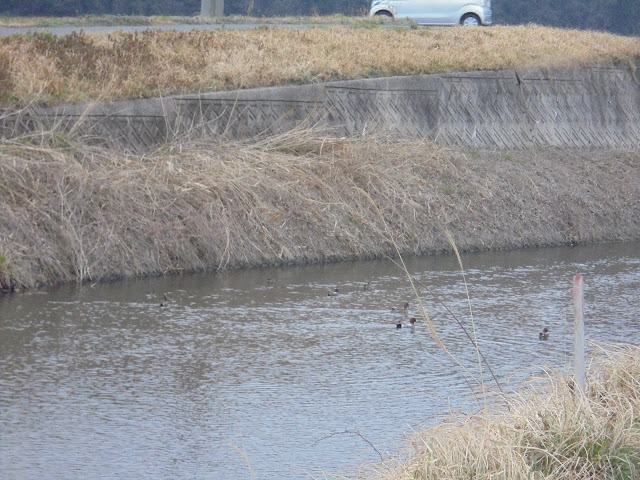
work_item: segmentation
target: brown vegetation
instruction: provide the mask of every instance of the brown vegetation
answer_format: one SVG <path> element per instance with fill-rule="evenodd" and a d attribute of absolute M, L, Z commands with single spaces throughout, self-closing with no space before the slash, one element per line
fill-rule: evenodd
<path fill-rule="evenodd" d="M 625 61 L 640 57 L 640 42 L 637 38 L 623 37 L 605 33 L 556 29 L 531 25 L 527 26 L 480 28 L 411 28 L 344 27 L 292 29 L 265 27 L 249 30 L 191 31 L 187 32 L 147 31 L 143 33 L 89 34 L 83 33 L 60 37 L 44 34 L 12 36 L 0 38 L 0 105 L 24 105 L 32 101 L 49 104 L 69 101 L 78 102 L 100 99 L 135 98 L 184 93 L 378 76 L 558 65 L 598 62 Z"/>
<path fill-rule="evenodd" d="M 0 283 L 4 288 L 195 270 L 326 261 L 377 256 L 393 252 L 392 237 L 403 254 L 440 252 L 451 248 L 444 232 L 450 231 L 460 250 L 500 248 L 638 239 L 640 230 L 640 153 L 568 152 L 555 151 L 505 153 L 452 151 L 414 140 L 393 141 L 382 138 L 332 139 L 306 130 L 252 144 L 224 144 L 209 142 L 173 143 L 141 157 L 90 146 L 55 131 L 0 142 L 0 269 Z"/>
<path fill-rule="evenodd" d="M 510 400 L 510 411 L 501 413 L 482 411 L 464 418 L 456 418 L 414 434 L 408 443 L 404 458 L 398 461 L 372 466 L 367 478 L 379 480 L 421 480 L 442 479 L 457 480 L 480 479 L 538 480 L 547 479 L 567 480 L 598 479 L 632 480 L 640 477 L 640 349 L 636 346 L 600 348 L 588 372 L 589 383 L 586 395 L 582 395 L 566 378 L 556 374 L 525 385 L 519 395 Z"/>

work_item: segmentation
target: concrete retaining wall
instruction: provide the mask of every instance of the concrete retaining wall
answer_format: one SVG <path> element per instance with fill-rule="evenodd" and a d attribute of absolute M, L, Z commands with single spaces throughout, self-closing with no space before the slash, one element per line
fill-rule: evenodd
<path fill-rule="evenodd" d="M 165 98 L 58 107 L 53 109 L 33 109 L 18 115 L 9 116 L 0 121 L 0 134 L 10 136 L 22 131 L 57 124 L 61 128 L 137 150 L 151 148 L 176 135 L 206 135 L 239 138 L 279 133 L 301 126 L 322 125 L 335 129 L 336 135 L 345 136 L 383 131 L 393 135 L 428 139 L 445 146 L 499 149 L 521 149 L 547 147 L 582 149 L 631 149 L 640 147 L 640 83 L 635 75 L 635 65 L 623 66 L 599 66 L 561 70 L 491 71 L 367 79 L 311 85 L 265 88 L 178 96 Z"/>

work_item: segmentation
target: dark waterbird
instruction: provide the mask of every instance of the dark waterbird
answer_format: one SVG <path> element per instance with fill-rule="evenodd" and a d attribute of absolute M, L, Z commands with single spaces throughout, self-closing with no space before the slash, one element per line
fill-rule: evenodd
<path fill-rule="evenodd" d="M 405 316 L 408 312 L 409 303 L 407 302 L 405 302 L 401 310 L 403 314 L 404 312 Z M 397 311 L 395 307 L 394 308 L 393 306 L 392 311 Z"/>

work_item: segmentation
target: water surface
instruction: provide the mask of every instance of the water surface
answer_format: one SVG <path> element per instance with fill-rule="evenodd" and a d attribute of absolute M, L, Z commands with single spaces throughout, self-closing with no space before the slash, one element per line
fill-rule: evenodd
<path fill-rule="evenodd" d="M 475 326 L 481 347 L 506 391 L 515 388 L 523 379 L 542 372 L 542 367 L 568 369 L 572 347 L 571 280 L 576 273 L 585 275 L 587 338 L 599 341 L 640 343 L 640 243 L 471 254 L 463 256 L 470 304 L 455 256 L 408 258 L 408 270 L 419 280 L 418 291 L 441 339 L 468 370 L 467 374 L 437 346 L 422 320 L 412 330 L 400 308 L 408 300 L 410 316 L 419 316 L 418 303 L 404 274 L 389 260 L 151 279 L 35 292 L 0 299 L 0 470 L 4 479 L 223 479 L 252 478 L 271 479 L 323 478 L 324 474 L 354 473 L 359 464 L 394 454 L 406 431 L 433 423 L 451 411 L 477 409 L 475 380 L 481 378 L 474 351 L 453 317 L 433 294 L 471 331 Z M 550 341 L 540 342 L 537 335 L 545 325 L 552 330 Z M 168 307 L 159 307 L 165 291 L 169 298 Z M 337 285 L 340 294 L 328 296 Z M 489 384 L 486 368 L 481 377 Z"/>

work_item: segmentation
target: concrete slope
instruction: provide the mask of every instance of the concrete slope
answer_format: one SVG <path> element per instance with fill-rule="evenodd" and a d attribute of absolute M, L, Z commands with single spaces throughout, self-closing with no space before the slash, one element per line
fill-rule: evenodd
<path fill-rule="evenodd" d="M 488 149 L 523 149 L 553 147 L 577 149 L 634 149 L 640 147 L 640 83 L 635 74 L 637 64 L 623 65 L 603 65 L 566 69 L 544 69 L 467 72 L 355 80 L 309 85 L 263 88 L 83 105 L 70 105 L 47 109 L 33 109 L 5 117 L 0 123 L 0 135 L 9 136 L 27 129 L 48 128 L 54 124 L 63 129 L 138 151 L 155 147 L 178 135 L 244 138 L 280 133 L 304 126 L 320 126 L 328 128 L 337 136 L 367 135 L 382 132 L 400 137 L 427 139 L 443 146 Z"/>

